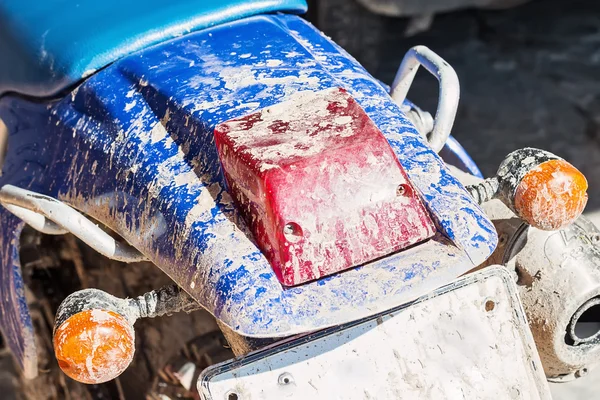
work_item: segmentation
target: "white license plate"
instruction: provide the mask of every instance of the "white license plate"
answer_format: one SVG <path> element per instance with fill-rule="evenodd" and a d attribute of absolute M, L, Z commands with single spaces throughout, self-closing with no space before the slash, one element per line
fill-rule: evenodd
<path fill-rule="evenodd" d="M 199 378 L 198 389 L 204 399 L 219 400 L 295 399 L 495 399 L 551 399 L 539 358 L 511 277 L 502 267 L 491 267 L 459 279 L 410 304 L 378 316 L 322 331 L 210 367 Z"/>

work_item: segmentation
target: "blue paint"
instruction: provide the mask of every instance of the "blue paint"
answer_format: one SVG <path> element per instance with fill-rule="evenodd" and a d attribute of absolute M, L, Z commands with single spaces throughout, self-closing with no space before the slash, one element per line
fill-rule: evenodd
<path fill-rule="evenodd" d="M 221 293 L 224 298 L 230 297 L 234 291 L 238 282 L 243 279 L 248 272 L 244 267 L 245 266 L 240 266 L 235 270 L 231 272 L 223 274 L 219 278 L 216 282 L 215 286 L 215 290 L 220 293 Z M 228 266 L 231 267 L 231 265 Z"/>
<path fill-rule="evenodd" d="M 22 142 L 23 153 L 11 151 L 0 185 L 10 183 L 60 198 L 105 223 L 139 249 L 219 319 L 245 336 L 276 337 L 314 330 L 360 318 L 392 308 L 440 286 L 484 261 L 496 246 L 497 238 L 492 224 L 387 94 L 386 89 L 340 48 L 299 17 L 288 15 L 258 16 L 193 33 L 127 57 L 96 74 L 63 99 L 47 106 L 7 96 L 0 101 L 0 118 L 6 121 L 11 133 L 9 149 Z M 214 125 L 284 101 L 299 91 L 316 91 L 343 86 L 356 99 L 387 138 L 436 223 L 440 233 L 426 243 L 389 256 L 367 265 L 291 289 L 282 288 L 268 262 L 249 238 L 245 224 L 228 197 L 214 143 Z M 0 321 L 3 331 L 12 331 L 10 345 L 14 349 L 24 348 L 25 327 L 15 323 L 24 317 L 15 302 L 5 302 Z M 17 277 L 7 277 L 15 262 L 6 259 L 0 267 L 4 278 L 0 282 L 1 294 L 10 293 L 9 299 L 23 300 L 13 289 Z M 2 226 L 0 232 L 3 245 L 14 235 L 14 229 Z"/>
<path fill-rule="evenodd" d="M 3 265 L 0 269 L 0 281 L 2 290 L 0 304 L 0 318 L 3 335 L 6 343 L 21 366 L 28 375 L 37 373 L 37 356 L 34 341 L 33 326 L 26 301 L 17 245 L 16 247 L 14 242 L 18 241 L 23 224 L 20 220 L 2 209 L 0 213 L 0 226 L 2 242 L 0 244 L 0 261 Z"/>
<path fill-rule="evenodd" d="M 0 4 L 0 51 L 3 61 L 0 65 L 0 96 L 9 91 L 36 96 L 46 96 L 53 95 L 103 67 L 129 54 L 187 33 L 254 15 L 279 11 L 301 13 L 306 12 L 306 2 L 302 0 L 182 0 L 167 2 L 159 0 L 131 1 L 110 0 L 73 2 L 62 0 L 50 0 L 27 2 L 16 0 L 3 0 Z"/>

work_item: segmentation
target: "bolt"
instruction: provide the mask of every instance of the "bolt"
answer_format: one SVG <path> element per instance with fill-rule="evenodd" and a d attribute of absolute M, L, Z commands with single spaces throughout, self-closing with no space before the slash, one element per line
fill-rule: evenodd
<path fill-rule="evenodd" d="M 499 237 L 499 244 L 500 246 L 504 246 L 506 244 L 507 240 L 507 235 L 506 233 L 502 233 Z"/>
<path fill-rule="evenodd" d="M 575 372 L 575 376 L 576 378 L 580 378 L 588 374 L 588 370 L 587 368 L 583 368 Z"/>
<path fill-rule="evenodd" d="M 278 378 L 278 384 L 282 386 L 284 386 L 289 385 L 294 383 L 293 377 L 290 373 L 284 372 L 286 373 L 282 373 Z"/>
<path fill-rule="evenodd" d="M 289 235 L 293 234 L 294 232 L 294 228 L 292 224 L 286 224 L 284 227 L 284 234 Z"/>
<path fill-rule="evenodd" d="M 290 222 L 283 226 L 283 232 L 286 239 L 288 241 L 292 243 L 295 243 L 301 240 L 303 234 L 302 229 L 298 224 L 293 222 Z"/>
<path fill-rule="evenodd" d="M 236 393 L 232 391 L 229 391 L 225 396 L 225 400 L 240 400 L 240 396 Z"/>

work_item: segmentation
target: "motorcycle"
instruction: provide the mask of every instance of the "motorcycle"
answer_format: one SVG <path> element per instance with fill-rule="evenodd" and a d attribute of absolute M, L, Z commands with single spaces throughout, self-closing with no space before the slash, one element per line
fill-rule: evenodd
<path fill-rule="evenodd" d="M 56 13 L 45 6 L 25 6 L 12 0 L 0 5 L 4 33 L 0 36 L 3 58 L 0 80 L 0 246 L 0 326 L 3 337 L 26 377 L 36 377 L 38 370 L 33 328 L 27 305 L 19 257 L 20 233 L 25 225 L 50 236 L 71 233 L 100 254 L 123 262 L 151 261 L 176 283 L 132 298 L 119 298 L 97 289 L 84 289 L 65 297 L 56 314 L 53 341 L 57 363 L 69 378 L 93 385 L 119 377 L 135 357 L 135 320 L 204 309 L 213 315 L 237 358 L 206 368 L 194 383 L 203 399 L 302 398 L 550 398 L 546 378 L 565 381 L 585 375 L 598 358 L 600 332 L 581 330 L 587 322 L 596 322 L 600 281 L 597 267 L 600 232 L 581 215 L 587 200 L 585 177 L 564 159 L 539 149 L 520 149 L 508 155 L 495 176 L 484 180 L 474 162 L 450 134 L 459 100 L 459 81 L 453 69 L 434 52 L 420 45 L 408 51 L 390 88 L 375 79 L 348 54 L 298 15 L 307 10 L 302 0 L 212 2 L 189 0 L 175 4 L 83 4 Z M 435 117 L 405 99 L 420 66 L 432 73 L 441 85 Z"/>

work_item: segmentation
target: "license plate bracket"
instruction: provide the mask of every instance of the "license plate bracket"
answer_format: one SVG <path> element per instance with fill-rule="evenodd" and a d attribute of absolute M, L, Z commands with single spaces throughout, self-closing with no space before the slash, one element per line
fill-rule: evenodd
<path fill-rule="evenodd" d="M 307 335 L 206 369 L 199 378 L 198 389 L 204 399 L 218 400 L 281 399 L 495 399 L 551 399 L 539 357 L 511 276 L 503 267 L 490 267 L 476 273 L 465 276 L 409 304 L 369 318 Z"/>

